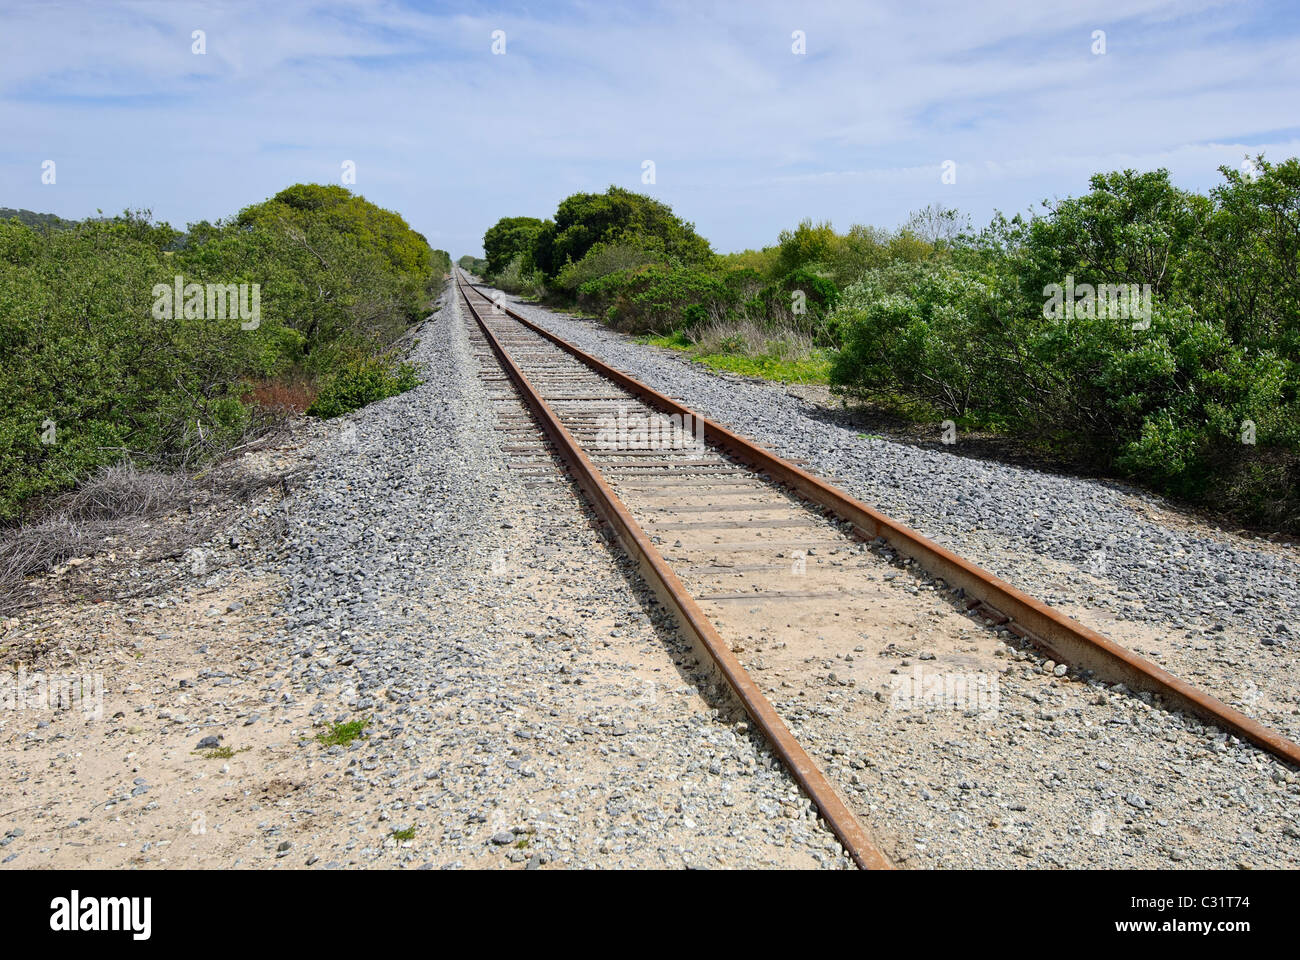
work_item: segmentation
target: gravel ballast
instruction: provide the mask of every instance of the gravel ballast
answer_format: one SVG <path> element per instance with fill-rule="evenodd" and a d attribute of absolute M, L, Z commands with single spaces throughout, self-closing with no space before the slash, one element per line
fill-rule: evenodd
<path fill-rule="evenodd" d="M 302 652 L 294 681 L 328 700 L 338 697 L 338 719 L 369 716 L 368 738 L 347 749 L 332 748 L 316 761 L 337 769 L 363 809 L 416 829 L 414 841 L 384 847 L 349 844 L 347 863 L 382 859 L 436 867 L 512 861 L 534 866 L 848 866 L 848 860 L 761 739 L 751 734 L 707 681 L 662 611 L 618 552 L 610 550 L 575 490 L 566 481 L 523 486 L 537 477 L 510 470 L 457 299 L 451 297 L 426 327 L 412 356 L 425 382 L 414 391 L 360 410 L 341 434 L 352 446 L 311 477 L 294 502 L 283 562 L 290 583 L 289 621 L 277 641 Z M 785 808 L 794 816 L 763 816 L 761 811 Z"/>

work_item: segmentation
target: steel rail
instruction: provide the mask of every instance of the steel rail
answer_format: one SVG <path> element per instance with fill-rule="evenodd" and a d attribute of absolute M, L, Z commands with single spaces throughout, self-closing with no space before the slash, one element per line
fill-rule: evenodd
<path fill-rule="evenodd" d="M 609 524 L 663 604 L 668 608 L 686 634 L 707 653 L 750 717 L 858 866 L 864 869 L 890 869 L 890 864 L 875 846 L 860 823 L 786 725 L 635 519 L 579 444 L 495 336 L 469 298 L 458 275 L 457 282 L 463 300 L 505 372 L 574 475 L 596 512 Z"/>
<path fill-rule="evenodd" d="M 1060 661 L 1092 672 L 1096 677 L 1165 698 L 1166 704 L 1188 712 L 1231 733 L 1294 766 L 1300 767 L 1300 745 L 1168 672 L 1157 665 L 1030 596 L 1011 585 L 750 440 L 715 423 L 573 345 L 501 303 L 504 313 L 661 412 L 693 417 L 703 425 L 704 438 L 736 458 L 852 524 L 863 539 L 881 538 L 924 570 L 961 590 L 988 616 Z"/>

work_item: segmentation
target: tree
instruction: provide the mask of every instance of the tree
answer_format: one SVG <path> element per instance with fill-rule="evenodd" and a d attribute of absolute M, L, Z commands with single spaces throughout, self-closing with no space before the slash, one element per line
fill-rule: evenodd
<path fill-rule="evenodd" d="M 950 244 L 961 234 L 970 230 L 969 218 L 962 214 L 959 210 L 932 203 L 912 213 L 909 217 L 904 229 L 932 245 L 942 242 Z"/>
<path fill-rule="evenodd" d="M 621 242 L 662 249 L 666 258 L 683 265 L 704 264 L 714 256 L 708 242 L 696 233 L 693 225 L 675 216 L 669 206 L 647 196 L 612 186 L 603 194 L 578 193 L 560 202 L 553 222 L 543 223 L 535 239 L 533 250 L 533 262 L 552 281 L 566 263 L 579 261 L 596 244 L 602 242 Z"/>
<path fill-rule="evenodd" d="M 496 275 L 502 272 L 518 254 L 531 254 L 534 239 L 544 223 L 540 219 L 531 217 L 507 217 L 501 219 L 484 234 L 483 243 L 487 264 L 486 270 L 489 275 Z"/>
<path fill-rule="evenodd" d="M 1157 297 L 1173 286 L 1187 250 L 1210 206 L 1208 198 L 1173 187 L 1167 169 L 1140 174 L 1132 170 L 1093 175 L 1090 193 L 1046 206 L 1050 215 L 1031 221 L 1025 250 L 1031 259 L 1026 276 L 1030 291 L 1039 291 L 1048 283 L 1064 283 L 1068 274 L 1077 282 L 1149 284 Z"/>
<path fill-rule="evenodd" d="M 776 277 L 782 276 L 796 269 L 812 264 L 829 264 L 838 248 L 839 239 L 828 221 L 814 225 L 812 219 L 803 219 L 794 231 L 784 230 L 779 234 L 779 252 L 776 265 Z"/>
<path fill-rule="evenodd" d="M 1227 183 L 1211 191 L 1214 207 L 1195 246 L 1194 264 L 1190 270 L 1189 300 L 1200 305 L 1200 312 L 1223 320 L 1234 340 L 1255 346 L 1276 348 L 1293 363 L 1300 364 L 1300 160 L 1292 158 L 1274 166 L 1258 156 L 1249 175 L 1227 166 L 1220 169 Z"/>

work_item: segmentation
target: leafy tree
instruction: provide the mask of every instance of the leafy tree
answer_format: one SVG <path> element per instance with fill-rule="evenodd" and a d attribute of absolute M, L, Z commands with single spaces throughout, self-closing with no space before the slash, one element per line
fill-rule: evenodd
<path fill-rule="evenodd" d="M 76 226 L 76 221 L 70 221 L 52 214 L 38 213 L 31 210 L 0 207 L 0 221 L 15 219 L 26 226 L 49 229 L 68 229 Z"/>
<path fill-rule="evenodd" d="M 796 269 L 810 265 L 825 265 L 831 261 L 837 249 L 839 239 L 828 221 L 814 225 L 811 219 L 805 219 L 792 231 L 783 229 L 779 236 L 779 252 L 775 268 L 777 276 L 784 275 Z"/>
<path fill-rule="evenodd" d="M 1199 306 L 1201 314 L 1221 319 L 1235 342 L 1261 347 L 1274 347 L 1293 364 L 1300 363 L 1300 160 L 1291 158 L 1275 166 L 1260 156 L 1253 160 L 1255 171 L 1251 176 L 1230 167 L 1219 168 L 1227 182 L 1211 191 L 1213 207 L 1194 246 L 1187 300 Z"/>
<path fill-rule="evenodd" d="M 932 245 L 951 244 L 963 233 L 970 230 L 969 219 L 957 210 L 932 203 L 912 213 L 903 229 L 908 232 Z"/>
<path fill-rule="evenodd" d="M 543 223 L 534 241 L 533 262 L 552 281 L 566 263 L 580 261 L 595 244 L 603 242 L 618 242 L 632 245 L 659 244 L 666 258 L 683 265 L 705 264 L 711 260 L 712 252 L 707 241 L 696 233 L 693 225 L 675 216 L 669 206 L 647 196 L 612 186 L 603 194 L 576 193 L 560 202 L 554 220 Z"/>
<path fill-rule="evenodd" d="M 542 220 L 531 217 L 507 217 L 501 219 L 485 233 L 483 243 L 487 262 L 486 273 L 494 276 L 502 272 L 508 264 L 518 256 L 531 254 L 533 242 L 542 225 Z M 529 271 L 531 265 L 526 255 L 521 267 L 525 271 Z"/>
<path fill-rule="evenodd" d="M 1030 224 L 1024 250 L 1026 261 L 1020 269 L 1029 296 L 1039 296 L 1044 285 L 1063 282 L 1069 274 L 1079 283 L 1126 283 L 1149 284 L 1155 296 L 1162 296 L 1177 284 L 1178 271 L 1210 205 L 1207 199 L 1172 186 L 1167 169 L 1141 174 L 1131 170 L 1092 176 L 1090 193 L 1046 206 L 1050 215 L 1034 219 Z"/>

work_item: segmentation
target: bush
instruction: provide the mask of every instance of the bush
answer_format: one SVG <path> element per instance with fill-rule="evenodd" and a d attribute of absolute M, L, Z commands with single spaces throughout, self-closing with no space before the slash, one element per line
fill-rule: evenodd
<path fill-rule="evenodd" d="M 875 270 L 847 289 L 831 317 L 844 343 L 832 366 L 832 381 L 844 394 L 926 417 L 950 417 L 965 425 L 991 427 L 1141 481 L 1161 491 L 1219 507 L 1248 520 L 1298 527 L 1300 500 L 1295 481 L 1300 474 L 1300 415 L 1287 362 L 1274 351 L 1250 349 L 1234 342 L 1223 325 L 1201 318 L 1192 306 L 1154 300 L 1148 328 L 1135 330 L 1130 320 L 1104 316 L 1044 317 L 1042 306 L 1019 297 L 1019 275 L 932 264 Z"/>
<path fill-rule="evenodd" d="M 389 363 L 381 358 L 369 357 L 351 363 L 325 380 L 315 400 L 307 410 L 308 415 L 329 419 L 357 410 L 373 402 L 398 395 L 420 384 L 412 364 L 402 363 L 394 371 Z"/>
<path fill-rule="evenodd" d="M 992 289 L 978 278 L 947 267 L 925 268 L 902 266 L 872 272 L 846 291 L 829 321 L 844 343 L 832 364 L 831 382 L 851 396 L 887 405 L 901 405 L 916 412 L 965 418 L 975 413 L 986 420 L 1002 412 L 1001 381 L 1005 373 L 997 368 L 1006 354 L 1006 345 L 994 321 Z"/>
<path fill-rule="evenodd" d="M 745 267 L 727 269 L 722 276 L 722 282 L 727 292 L 729 298 L 738 302 L 744 302 L 754 299 L 766 285 L 763 274 L 754 269 Z"/>
<path fill-rule="evenodd" d="M 171 280 L 163 247 L 171 243 L 176 233 L 138 214 L 107 221 L 89 221 L 71 229 L 38 234 L 13 222 L 0 225 L 0 347 L 6 359 L 0 370 L 0 520 L 16 519 L 24 500 L 70 487 L 100 466 L 115 462 L 129 452 L 183 466 L 241 436 L 248 416 L 231 389 L 245 367 L 279 337 L 279 330 L 272 319 L 255 331 L 241 332 L 238 321 L 220 326 L 193 320 L 169 321 L 153 317 L 153 285 Z"/>
<path fill-rule="evenodd" d="M 709 316 L 725 314 L 727 305 L 731 302 L 727 289 L 719 280 L 699 270 L 653 264 L 631 270 L 621 270 L 584 284 L 579 289 L 579 302 L 604 316 L 618 328 L 629 332 L 661 333 L 698 324 Z"/>
<path fill-rule="evenodd" d="M 535 270 L 527 273 L 525 265 L 526 255 L 521 253 L 516 256 L 501 273 L 490 279 L 493 285 L 505 291 L 535 297 L 542 297 L 546 290 L 541 272 Z"/>
<path fill-rule="evenodd" d="M 99 468 L 129 456 L 165 469 L 189 467 L 225 451 L 266 419 L 254 414 L 255 397 L 281 395 L 275 384 L 291 384 L 293 394 L 309 393 L 311 381 L 385 349 L 426 312 L 441 260 L 402 219 L 337 186 L 297 185 L 225 222 L 192 224 L 185 235 L 140 213 L 82 222 L 61 230 L 34 230 L 14 221 L 0 222 L 0 348 L 7 362 L 0 368 L 0 523 L 18 519 L 30 499 L 70 488 Z M 170 292 L 178 274 L 185 284 L 259 285 L 261 317 L 252 325 L 197 293 L 176 304 L 154 294 L 155 285 Z"/>
<path fill-rule="evenodd" d="M 632 269 L 649 264 L 667 262 L 660 243 L 648 238 L 641 238 L 639 242 L 601 242 L 593 245 L 578 263 L 568 263 L 559 272 L 554 284 L 556 288 L 570 296 L 574 295 L 583 284 L 619 271 Z"/>
<path fill-rule="evenodd" d="M 670 207 L 647 196 L 611 186 L 604 194 L 573 194 L 559 204 L 554 220 L 545 222 L 536 234 L 532 249 L 532 260 L 548 280 L 555 280 L 566 264 L 580 262 L 594 246 L 600 243 L 638 245 L 652 244 L 671 262 L 688 265 L 709 263 L 713 255 L 707 241 L 696 233 L 693 226 L 674 215 Z"/>
<path fill-rule="evenodd" d="M 531 257 L 531 250 L 536 237 L 543 224 L 541 220 L 531 217 L 508 217 L 500 220 L 485 233 L 483 242 L 486 258 L 485 275 L 499 276 L 514 260 L 522 258 L 521 271 L 530 276 L 534 269 Z"/>
<path fill-rule="evenodd" d="M 715 257 L 714 264 L 718 271 L 728 273 L 744 273 L 756 275 L 760 281 L 759 286 L 777 273 L 776 266 L 777 259 L 780 254 L 780 247 L 771 246 L 758 250 L 751 249 L 736 253 L 722 254 Z"/>
<path fill-rule="evenodd" d="M 829 263 L 840 240 L 828 221 L 814 225 L 810 219 L 805 219 L 792 231 L 783 229 L 779 236 L 779 251 L 775 265 L 776 275 L 781 276 L 806 266 Z"/>
<path fill-rule="evenodd" d="M 806 267 L 801 267 L 793 270 L 775 283 L 765 286 L 754 295 L 747 305 L 746 314 L 757 318 L 771 326 L 794 330 L 824 346 L 832 345 L 831 328 L 826 319 L 829 312 L 840 299 L 840 291 L 832 280 Z"/>

